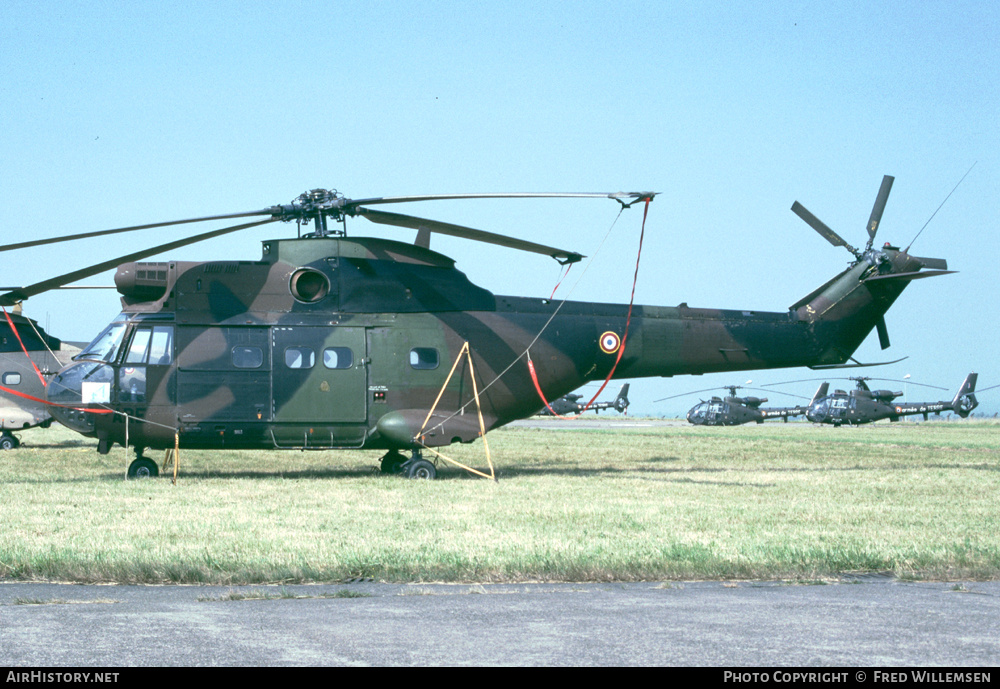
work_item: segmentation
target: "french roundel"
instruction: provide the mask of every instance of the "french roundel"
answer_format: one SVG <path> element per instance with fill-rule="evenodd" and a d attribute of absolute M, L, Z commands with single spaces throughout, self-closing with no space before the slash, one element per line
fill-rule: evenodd
<path fill-rule="evenodd" d="M 620 346 L 620 339 L 616 332 L 608 331 L 601 335 L 600 342 L 600 347 L 603 352 L 610 354 L 616 353 Z"/>

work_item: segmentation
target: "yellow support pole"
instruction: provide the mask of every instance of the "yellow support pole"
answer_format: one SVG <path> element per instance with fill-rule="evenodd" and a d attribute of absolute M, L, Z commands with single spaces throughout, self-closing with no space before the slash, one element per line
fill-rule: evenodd
<path fill-rule="evenodd" d="M 175 445 L 173 451 L 173 474 L 172 485 L 176 485 L 179 466 L 179 433 L 175 431 Z"/>
<path fill-rule="evenodd" d="M 443 460 L 477 475 L 496 481 L 495 472 L 492 463 L 486 435 L 484 419 L 483 418 L 474 369 L 474 365 L 468 341 L 465 341 L 443 385 L 430 409 L 420 430 L 414 439 L 424 448 Z M 422 441 L 423 433 L 435 410 L 463 355 L 468 357 L 469 365 L 480 428 L 480 436 L 483 440 L 487 461 L 490 468 L 490 476 L 458 462 L 425 445 Z"/>

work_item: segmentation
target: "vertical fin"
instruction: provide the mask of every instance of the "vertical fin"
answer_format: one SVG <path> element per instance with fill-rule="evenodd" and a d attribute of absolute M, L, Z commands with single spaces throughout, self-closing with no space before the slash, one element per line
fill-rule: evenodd
<path fill-rule="evenodd" d="M 960 417 L 965 418 L 978 406 L 978 401 L 974 393 L 978 377 L 978 373 L 972 372 L 967 376 L 959 390 L 953 399 L 951 405 L 952 408 Z"/>
<path fill-rule="evenodd" d="M 824 381 L 819 387 L 813 397 L 811 401 L 809 406 L 811 406 L 824 397 L 828 395 L 829 383 Z"/>

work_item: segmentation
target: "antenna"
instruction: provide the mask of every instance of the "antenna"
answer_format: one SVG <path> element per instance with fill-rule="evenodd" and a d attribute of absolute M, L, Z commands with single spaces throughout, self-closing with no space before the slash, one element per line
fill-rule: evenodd
<path fill-rule="evenodd" d="M 963 176 L 930 217 L 904 251 L 904 253 L 908 253 L 913 244 L 927 226 L 929 223 L 962 182 L 972 170 L 978 162 L 977 160 Z"/>

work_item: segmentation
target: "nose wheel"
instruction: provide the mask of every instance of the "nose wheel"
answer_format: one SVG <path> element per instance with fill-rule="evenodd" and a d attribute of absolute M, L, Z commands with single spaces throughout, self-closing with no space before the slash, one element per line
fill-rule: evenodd
<path fill-rule="evenodd" d="M 407 477 L 413 479 L 417 479 L 432 480 L 436 478 L 436 467 L 430 462 L 426 460 L 415 457 L 404 465 Z"/>
<path fill-rule="evenodd" d="M 0 436 L 0 450 L 11 450 L 19 447 L 19 441 L 15 436 L 5 430 Z"/>
<path fill-rule="evenodd" d="M 156 463 L 150 459 L 140 455 L 130 463 L 127 473 L 127 479 L 140 479 L 157 477 L 159 473 L 159 469 Z"/>

